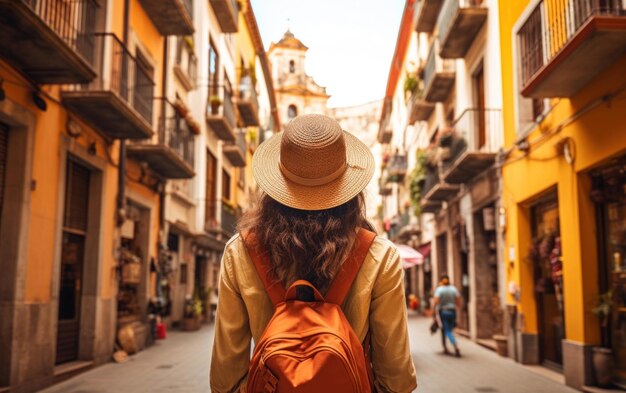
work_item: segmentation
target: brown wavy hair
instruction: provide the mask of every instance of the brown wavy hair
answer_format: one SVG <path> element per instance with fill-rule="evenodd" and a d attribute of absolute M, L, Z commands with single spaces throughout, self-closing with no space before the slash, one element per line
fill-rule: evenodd
<path fill-rule="evenodd" d="M 365 200 L 363 192 L 342 205 L 326 210 L 312 211 L 295 209 L 282 204 L 263 193 L 258 197 L 258 201 L 252 209 L 245 213 L 239 222 L 239 233 L 254 233 L 258 250 L 260 254 L 268 253 L 271 264 L 271 275 L 280 280 L 286 288 L 294 279 L 306 279 L 322 292 L 326 291 L 333 277 L 351 250 L 356 238 L 357 228 L 363 228 L 374 231 L 373 227 L 368 221 L 365 214 Z"/>

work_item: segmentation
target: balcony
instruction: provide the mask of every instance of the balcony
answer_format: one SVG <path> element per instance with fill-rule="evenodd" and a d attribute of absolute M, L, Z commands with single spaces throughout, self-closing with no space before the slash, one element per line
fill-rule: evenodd
<path fill-rule="evenodd" d="M 230 237 L 236 233 L 236 229 L 238 221 L 241 216 L 241 209 L 237 207 L 231 207 L 229 204 L 222 202 L 221 217 L 221 227 L 226 236 Z"/>
<path fill-rule="evenodd" d="M 205 224 L 204 228 L 206 232 L 217 234 L 223 234 L 226 238 L 230 238 L 236 231 L 237 223 L 242 213 L 240 208 L 231 207 L 230 203 L 220 200 L 209 200 L 205 205 Z"/>
<path fill-rule="evenodd" d="M 440 51 L 439 55 L 443 58 L 452 59 L 464 57 L 486 20 L 488 15 L 488 9 L 484 6 L 485 0 L 446 0 L 439 19 Z"/>
<path fill-rule="evenodd" d="M 160 33 L 165 36 L 172 35 L 190 35 L 194 33 L 193 18 L 193 4 L 192 0 L 140 0 L 142 6 Z"/>
<path fill-rule="evenodd" d="M 388 196 L 392 194 L 392 185 L 386 181 L 386 174 L 383 173 L 379 180 L 379 195 L 384 196 Z"/>
<path fill-rule="evenodd" d="M 157 101 L 161 110 L 161 115 L 158 122 L 157 138 L 129 144 L 127 148 L 128 156 L 147 163 L 152 169 L 166 179 L 186 179 L 194 177 L 194 136 L 188 126 L 184 116 L 167 100 L 162 98 Z"/>
<path fill-rule="evenodd" d="M 124 45 L 113 33 L 98 33 L 93 36 L 95 48 L 95 62 L 99 77 L 90 83 L 68 86 L 62 93 L 62 99 L 65 105 L 105 136 L 109 138 L 134 139 L 150 138 L 153 134 L 152 121 L 154 83 L 148 71 L 144 69 L 130 53 Z"/>
<path fill-rule="evenodd" d="M 457 184 L 466 183 L 495 164 L 497 145 L 488 143 L 491 135 L 500 135 L 502 131 L 502 121 L 501 110 L 495 109 L 466 109 L 453 124 L 454 132 L 451 143 L 449 158 L 443 161 L 442 165 L 444 181 L 451 184 Z"/>
<path fill-rule="evenodd" d="M 210 3 L 223 33 L 234 33 L 238 31 L 238 18 L 239 8 L 236 0 L 210 0 Z"/>
<path fill-rule="evenodd" d="M 424 96 L 425 100 L 431 102 L 443 102 L 449 95 L 455 84 L 455 61 L 450 59 L 442 59 L 437 53 L 438 46 L 435 42 L 432 46 L 428 57 L 424 71 L 424 87 L 425 85 Z"/>
<path fill-rule="evenodd" d="M 235 167 L 246 167 L 246 144 L 245 133 L 241 132 L 237 134 L 236 142 L 231 142 L 223 145 L 223 151 L 224 154 Z"/>
<path fill-rule="evenodd" d="M 209 96 L 209 101 L 207 107 L 207 111 L 206 120 L 208 125 L 218 138 L 224 141 L 233 142 L 235 141 L 234 129 L 236 125 L 235 118 L 234 106 L 231 93 L 226 87 L 222 87 L 219 91 L 219 95 L 213 95 Z"/>
<path fill-rule="evenodd" d="M 437 213 L 442 207 L 442 203 L 439 201 L 422 200 L 420 207 L 420 211 L 423 213 Z"/>
<path fill-rule="evenodd" d="M 418 6 L 417 11 L 416 31 L 419 32 L 432 33 L 438 17 L 441 8 L 444 0 L 421 0 Z"/>
<path fill-rule="evenodd" d="M 549 2 L 541 1 L 517 33 L 521 64 L 521 92 L 524 96 L 536 98 L 571 97 L 588 84 L 601 72 L 622 56 L 626 47 L 626 11 L 620 0 L 580 0 L 576 1 L 560 0 L 552 0 Z"/>
<path fill-rule="evenodd" d="M 395 153 L 397 154 L 392 155 L 387 169 L 388 173 L 387 182 L 400 183 L 404 181 L 407 171 L 408 166 L 406 154 L 399 154 Z"/>
<path fill-rule="evenodd" d="M 458 193 L 459 187 L 458 185 L 454 185 L 448 184 L 440 180 L 438 168 L 434 168 L 427 170 L 426 179 L 422 193 L 423 197 L 421 203 L 422 207 L 434 204 L 436 205 L 453 197 Z"/>
<path fill-rule="evenodd" d="M 237 101 L 237 105 L 240 116 L 244 126 L 259 126 L 258 109 L 258 101 L 255 87 L 250 76 L 243 76 L 240 81 Z"/>
<path fill-rule="evenodd" d="M 187 91 L 191 91 L 195 88 L 197 80 L 197 63 L 198 61 L 193 49 L 193 42 L 187 37 L 178 37 L 177 47 L 176 60 L 173 70 L 175 75 L 178 80 Z"/>
<path fill-rule="evenodd" d="M 409 122 L 412 124 L 418 121 L 425 121 L 429 119 L 431 115 L 435 108 L 435 104 L 424 99 L 424 93 L 423 89 L 419 89 L 413 92 L 409 100 Z"/>
<path fill-rule="evenodd" d="M 94 52 L 93 34 L 98 6 L 96 0 L 76 0 L 72 1 L 56 0 L 0 0 L 0 55 L 36 83 L 45 84 L 87 83 L 96 77 L 96 70 L 92 67 Z"/>

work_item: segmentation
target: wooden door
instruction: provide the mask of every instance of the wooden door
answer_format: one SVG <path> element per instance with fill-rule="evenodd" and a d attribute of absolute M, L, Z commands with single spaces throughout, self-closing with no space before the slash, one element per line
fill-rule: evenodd
<path fill-rule="evenodd" d="M 476 107 L 475 128 L 476 132 L 473 136 L 476 149 L 481 149 L 486 144 L 486 140 L 485 101 L 484 74 L 485 73 L 482 64 L 474 75 L 475 107 Z"/>
<path fill-rule="evenodd" d="M 73 161 L 67 161 L 64 214 L 59 289 L 59 299 L 56 352 L 56 364 L 64 363 L 78 359 L 80 328 L 80 314 L 82 293 L 83 271 L 88 211 L 90 170 Z"/>
<path fill-rule="evenodd" d="M 4 195 L 5 191 L 6 171 L 7 164 L 8 146 L 8 138 L 9 128 L 4 124 L 0 122 L 0 224 L 2 221 L 2 214 Z"/>

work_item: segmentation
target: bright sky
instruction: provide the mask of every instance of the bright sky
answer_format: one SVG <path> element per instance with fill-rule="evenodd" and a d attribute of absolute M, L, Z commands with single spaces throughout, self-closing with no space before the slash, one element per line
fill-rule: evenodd
<path fill-rule="evenodd" d="M 307 54 L 306 71 L 319 84 L 326 87 L 330 95 L 329 106 L 334 107 L 355 105 L 379 99 L 384 96 L 388 74 L 392 58 L 404 5 L 404 0 L 251 0 L 265 47 L 269 48 L 270 43 L 278 41 L 289 27 L 296 37 L 309 47 Z"/>

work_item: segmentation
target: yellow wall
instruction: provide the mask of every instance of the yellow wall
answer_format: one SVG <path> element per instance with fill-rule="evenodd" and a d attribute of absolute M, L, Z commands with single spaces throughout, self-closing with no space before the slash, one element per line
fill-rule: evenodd
<path fill-rule="evenodd" d="M 527 137 L 532 146 L 528 156 L 513 148 L 516 137 L 515 113 L 516 109 L 513 72 L 512 39 L 513 27 L 528 2 L 500 1 L 500 12 L 503 88 L 503 111 L 505 130 L 505 149 L 513 149 L 503 168 L 503 205 L 507 212 L 506 250 L 507 280 L 517 283 L 521 290 L 519 309 L 524 315 L 524 332 L 537 333 L 537 324 L 532 263 L 526 260 L 531 245 L 530 206 L 534 198 L 555 187 L 558 192 L 563 265 L 566 339 L 588 343 L 597 343 L 599 339 L 599 323 L 591 311 L 597 298 L 598 264 L 594 206 L 589 195 L 591 188 L 588 170 L 605 162 L 610 158 L 626 152 L 626 123 L 624 117 L 626 102 L 623 95 L 609 102 L 601 103 L 571 122 L 572 116 L 593 105 L 596 100 L 626 83 L 626 55 L 614 63 L 571 99 L 551 99 L 551 112 Z M 575 160 L 572 166 L 565 161 L 558 146 L 566 138 L 570 138 L 575 148 Z M 514 247 L 515 261 L 509 261 L 509 247 Z M 513 302 L 513 298 L 509 294 L 508 301 Z"/>
<path fill-rule="evenodd" d="M 18 83 L 5 83 L 3 87 L 8 98 L 29 110 L 36 118 L 33 159 L 32 177 L 36 185 L 31 195 L 28 242 L 28 262 L 26 267 L 25 302 L 50 302 L 55 251 L 61 246 L 57 242 L 59 211 L 63 207 L 59 200 L 60 188 L 65 186 L 61 180 L 61 139 L 67 136 L 66 131 L 68 113 L 60 104 L 60 86 L 44 86 L 43 90 L 52 98 L 45 98 L 49 108 L 44 113 L 33 105 L 30 96 L 32 90 L 25 81 L 6 64 L 2 63 L 0 78 Z M 97 142 L 97 157 L 109 161 L 103 179 L 102 262 L 101 297 L 111 299 L 116 293 L 117 284 L 115 255 L 117 243 L 118 230 L 115 225 L 118 170 L 116 166 L 118 158 L 118 142 L 107 145 L 102 137 L 85 124 L 81 124 L 85 134 L 71 142 L 85 147 L 92 142 Z M 163 59 L 163 38 L 152 24 L 137 0 L 132 0 L 131 5 L 131 31 L 154 62 L 155 96 L 159 96 L 161 89 L 161 71 Z M 152 204 L 152 223 L 149 255 L 156 258 L 159 227 L 158 216 L 159 199 L 157 193 L 134 181 L 140 168 L 133 161 L 129 161 L 127 187 Z M 123 0 L 116 0 L 111 3 L 112 23 L 108 30 L 115 33 L 119 38 L 123 38 Z"/>

